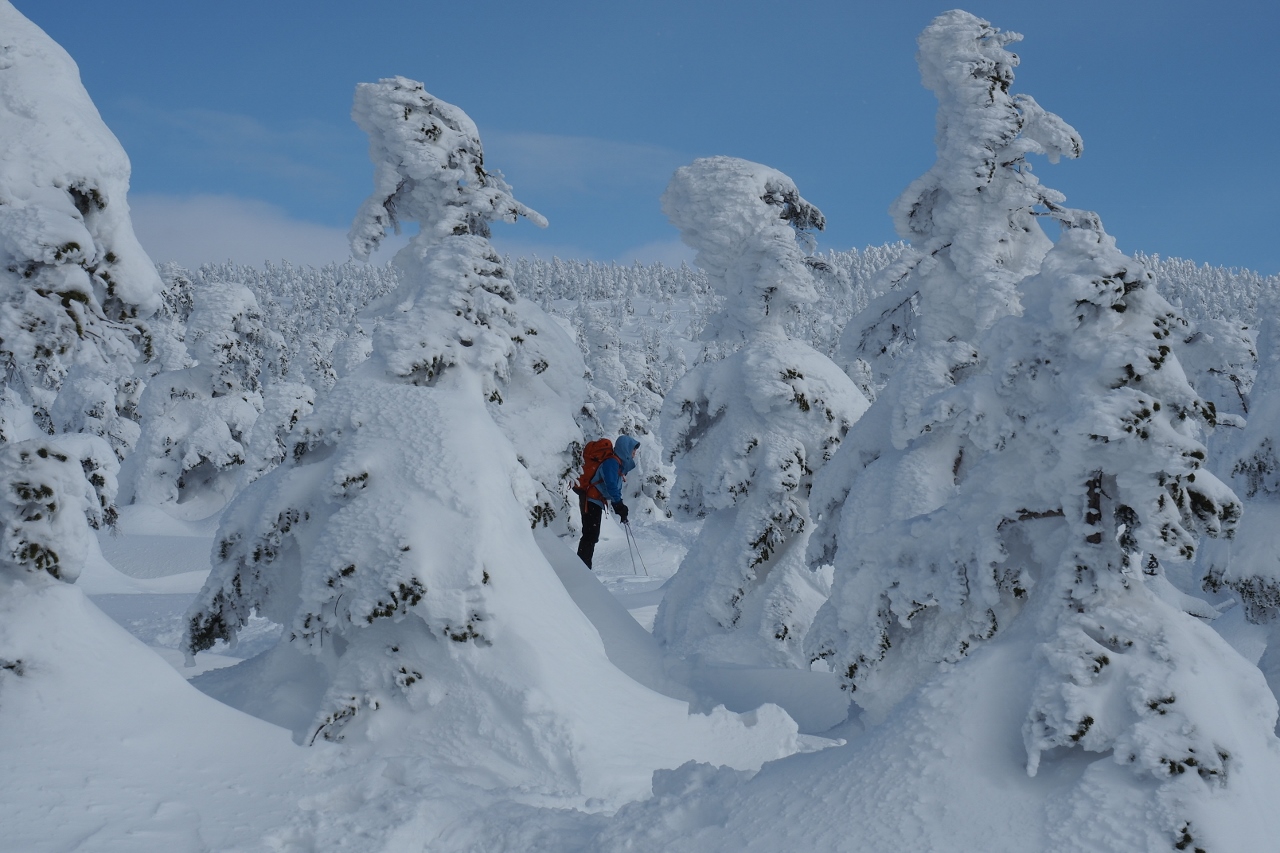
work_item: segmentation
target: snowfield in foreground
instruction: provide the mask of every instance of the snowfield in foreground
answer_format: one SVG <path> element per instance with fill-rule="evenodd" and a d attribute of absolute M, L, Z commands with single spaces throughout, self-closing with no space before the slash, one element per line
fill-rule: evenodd
<path fill-rule="evenodd" d="M 1143 821 L 1144 795 L 1109 757 L 1076 752 L 1027 777 L 1019 716 L 1031 689 L 1036 666 L 1014 634 L 951 669 L 881 726 L 865 732 L 856 721 L 834 726 L 828 735 L 848 742 L 811 739 L 807 748 L 834 745 L 767 765 L 759 774 L 697 763 L 656 773 L 652 798 L 626 805 L 582 802 L 567 812 L 544 797 L 522 803 L 518 792 L 490 790 L 438 775 L 424 776 L 422 765 L 388 756 L 364 764 L 334 744 L 295 745 L 288 731 L 235 711 L 192 688 L 184 679 L 273 644 L 277 628 L 264 622 L 263 639 L 199 654 L 196 669 L 182 668 L 179 621 L 207 569 L 197 569 L 213 539 L 179 520 L 166 527 L 154 513 L 126 513 L 121 528 L 150 531 L 102 537 L 124 575 L 105 562 L 91 562 L 82 579 L 92 594 L 64 584 L 6 589 L 0 620 L 0 707 L 22 724 L 0 730 L 0 797 L 8 815 L 0 851 L 121 853 L 199 851 L 604 851 L 892 850 L 905 841 L 914 849 L 946 851 L 1158 850 L 1157 840 L 1133 834 Z M 597 554 L 598 582 L 579 564 L 572 574 L 568 542 L 538 537 L 571 597 L 591 619 L 612 662 L 641 682 L 662 672 L 658 654 L 639 636 L 690 541 L 690 532 L 672 523 L 645 523 L 636 530 L 648 576 L 633 573 L 626 540 L 610 521 Z M 1267 819 L 1265 791 L 1278 789 L 1280 780 L 1254 776 L 1215 809 L 1223 822 L 1238 808 Z M 1261 654 L 1264 630 L 1241 621 L 1236 607 L 1214 623 L 1246 656 Z M 1213 827 L 1241 850 L 1265 850 L 1279 822 L 1252 828 Z M 742 694 L 729 708 L 741 711 L 777 686 L 722 679 Z M 847 695 L 794 687 L 790 698 L 802 709 Z M 1202 700 L 1217 701 L 1229 690 L 1232 650 L 1221 644 L 1223 684 L 1210 687 Z M 1093 827 L 1072 841 L 1054 832 L 1068 823 Z M 1265 766 L 1244 759 L 1239 772 L 1251 777 Z M 93 602 L 102 602 L 134 635 L 101 613 Z M 702 672 L 701 687 L 714 694 L 716 679 Z M 1275 746 L 1259 743 L 1248 749 L 1270 754 Z M 1096 795 L 1112 798 L 1108 808 L 1090 800 Z"/>
<path fill-rule="evenodd" d="M 116 564 L 91 559 L 82 578 L 86 590 L 52 581 L 44 585 L 6 584 L 0 618 L 0 704 L 11 723 L 0 732 L 0 799 L 8 809 L 2 850 L 167 851 L 289 849 L 398 850 L 393 841 L 411 825 L 429 835 L 455 832 L 458 818 L 520 794 L 425 771 L 427 765 L 384 755 L 365 768 L 367 748 L 347 749 L 318 740 L 311 748 L 295 745 L 288 731 L 234 710 L 191 687 L 182 677 L 210 676 L 275 642 L 280 628 L 264 622 L 253 640 L 198 655 L 196 668 L 182 667 L 180 618 L 205 576 L 212 537 L 187 523 L 139 510 L 125 513 L 121 529 L 149 531 L 101 536 Z M 667 678 L 656 646 L 635 617 L 650 619 L 662 586 L 683 553 L 682 531 L 671 525 L 639 526 L 639 538 L 649 576 L 633 573 L 623 533 L 615 524 L 601 539 L 598 582 L 554 535 L 539 537 L 569 595 L 590 618 L 612 662 L 637 681 L 680 692 Z M 680 727 L 659 719 L 673 699 L 646 706 L 633 703 L 634 721 L 613 715 L 609 737 L 621 751 L 612 761 L 612 785 L 634 776 L 619 799 L 562 801 L 595 812 L 645 795 L 655 755 L 701 752 L 694 742 L 679 746 Z M 761 709 L 739 736 L 741 755 L 775 756 L 797 749 L 778 710 Z M 803 749 L 821 748 L 831 741 L 803 737 Z M 758 768 L 761 758 L 747 759 L 743 767 Z M 539 795 L 532 800 L 548 806 L 556 801 Z M 122 625 L 107 617 L 94 602 L 113 613 Z"/>

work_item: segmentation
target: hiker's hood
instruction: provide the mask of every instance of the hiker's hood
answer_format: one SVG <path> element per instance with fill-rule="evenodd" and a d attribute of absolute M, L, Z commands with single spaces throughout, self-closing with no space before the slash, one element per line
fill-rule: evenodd
<path fill-rule="evenodd" d="M 615 454 L 618 456 L 622 463 L 622 473 L 624 474 L 635 468 L 636 463 L 632 455 L 633 451 L 639 446 L 639 442 L 634 438 L 628 435 L 620 435 L 614 443 Z"/>

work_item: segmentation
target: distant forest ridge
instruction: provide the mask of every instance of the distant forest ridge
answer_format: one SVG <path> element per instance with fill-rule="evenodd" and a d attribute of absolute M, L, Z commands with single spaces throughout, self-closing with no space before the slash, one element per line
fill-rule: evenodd
<path fill-rule="evenodd" d="M 175 280 L 239 282 L 247 286 L 258 298 L 266 326 L 279 332 L 285 340 L 280 371 L 321 387 L 331 386 L 332 352 L 354 315 L 373 300 L 394 290 L 399 280 L 395 265 L 351 261 L 318 267 L 280 262 L 255 266 L 233 263 L 204 264 L 193 272 L 171 263 L 160 267 L 170 291 Z M 579 302 L 614 303 L 619 311 L 633 315 L 638 304 L 650 309 L 680 304 L 684 334 L 697 334 L 719 302 L 708 286 L 706 272 L 683 263 L 676 268 L 659 262 L 630 264 L 555 258 L 507 257 L 517 291 L 548 311 L 572 321 Z M 788 331 L 828 355 L 833 355 L 845 324 L 885 287 L 877 274 L 902 255 L 907 245 L 894 243 L 815 255 L 813 264 L 819 300 L 803 309 Z M 1280 275 L 1265 276 L 1248 269 L 1212 266 L 1185 259 L 1134 253 L 1156 277 L 1160 292 L 1196 324 L 1215 317 L 1253 329 L 1258 325 L 1259 303 L 1280 284 Z M 652 323 L 661 326 L 661 311 Z"/>

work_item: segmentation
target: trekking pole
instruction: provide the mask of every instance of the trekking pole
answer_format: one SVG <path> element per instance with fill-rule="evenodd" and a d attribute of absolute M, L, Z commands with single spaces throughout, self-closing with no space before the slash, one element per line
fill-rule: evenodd
<path fill-rule="evenodd" d="M 629 551 L 634 542 L 634 547 L 635 555 L 640 558 L 640 564 L 645 576 L 650 577 L 645 564 L 633 532 L 630 526 L 629 522 L 623 524 L 625 530 L 628 538 L 629 546 Z M 634 571 L 634 557 L 633 559 L 633 573 Z"/>
<path fill-rule="evenodd" d="M 639 573 L 636 567 L 636 559 L 635 552 L 632 547 L 632 536 L 630 535 L 629 524 L 623 524 L 624 531 L 627 535 L 626 536 L 629 553 L 633 567 L 633 575 L 638 575 Z"/>

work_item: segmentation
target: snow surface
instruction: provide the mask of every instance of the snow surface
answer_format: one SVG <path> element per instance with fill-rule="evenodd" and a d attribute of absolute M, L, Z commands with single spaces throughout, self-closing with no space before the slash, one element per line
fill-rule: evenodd
<path fill-rule="evenodd" d="M 278 787 L 281 776 L 307 777 L 305 766 L 322 753 L 309 754 L 292 743 L 287 732 L 228 708 L 191 688 L 167 663 L 96 608 L 79 588 L 51 581 L 32 584 L 3 580 L 0 596 L 0 703 L 7 720 L 23 722 L 0 727 L 0 777 L 3 781 L 4 827 L 0 848 L 9 851 L 93 851 L 100 852 L 231 850 L 257 844 L 296 800 L 299 792 Z"/>
<path fill-rule="evenodd" d="M 90 559 L 80 583 L 111 573 L 115 583 L 86 598 L 78 585 L 6 586 L 0 599 L 0 659 L 22 661 L 23 675 L 0 669 L 0 707 L 24 723 L 0 731 L 0 798 L 7 806 L 1 850 L 25 853 L 52 851 L 407 851 L 749 851 L 754 850 L 1121 851 L 1170 849 L 1132 834 L 1144 808 L 1108 756 L 1077 755 L 1027 778 L 1020 726 L 1037 667 L 1018 636 L 1002 636 L 946 672 L 881 726 L 866 731 L 855 719 L 828 732 L 848 743 L 768 765 L 759 776 L 698 763 L 658 773 L 652 798 L 600 813 L 601 802 L 570 811 L 517 802 L 522 794 L 474 788 L 449 775 L 423 779 L 412 764 L 387 757 L 353 765 L 335 745 L 295 746 L 289 732 L 233 710 L 182 683 L 204 668 L 181 669 L 177 597 L 188 601 L 192 593 L 158 592 L 153 584 L 203 576 L 208 567 L 192 574 L 175 541 L 190 540 L 189 556 L 213 541 L 186 522 L 135 511 L 123 526 L 136 531 L 104 536 L 120 569 Z M 612 662 L 634 677 L 653 665 L 652 648 L 622 618 L 640 611 L 682 559 L 688 535 L 647 520 L 636 531 L 651 578 L 633 574 L 623 533 L 606 526 L 597 554 L 597 578 L 568 560 L 572 540 L 536 537 L 572 599 L 586 612 Z M 1254 828 L 1240 827 L 1224 850 L 1266 850 L 1280 826 L 1260 792 L 1280 789 L 1280 779 L 1255 778 L 1218 804 L 1223 815 L 1238 809 L 1262 818 Z M 1098 823 L 1094 834 L 1069 842 L 1053 832 L 1082 808 Z M 1086 775 L 1116 796 L 1106 809 L 1078 796 Z M 715 690 L 715 677 L 702 673 L 695 680 L 703 691 Z M 664 731 L 659 719 L 629 724 Z M 136 635 L 132 637 L 98 610 L 106 610 Z M 1206 698 L 1233 688 L 1207 685 Z M 1251 775 L 1260 765 L 1247 760 L 1241 772 Z M 742 692 L 749 677 L 726 682 Z M 164 577 L 164 552 L 174 554 Z M 1267 755 L 1274 745 L 1251 747 Z"/>
<path fill-rule="evenodd" d="M 531 792 L 486 793 L 451 774 L 415 779 L 413 771 L 369 803 L 354 792 L 371 783 L 361 762 L 319 739 L 313 747 L 295 746 L 288 731 L 234 710 L 183 683 L 183 676 L 214 688 L 219 670 L 274 645 L 280 628 L 264 621 L 232 651 L 223 647 L 197 655 L 195 668 L 184 668 L 178 648 L 187 606 L 207 575 L 211 525 L 169 518 L 149 507 L 128 508 L 118 533 L 99 535 L 115 565 L 93 548 L 78 585 L 8 583 L 0 593 L 0 659 L 18 669 L 0 669 L 0 708 L 33 725 L 6 728 L 0 743 L 0 800 L 14 805 L 0 851 L 127 851 L 401 849 L 390 840 L 416 824 L 425 833 L 457 834 L 452 817 L 507 799 L 527 799 Z M 542 531 L 535 538 L 564 589 L 595 630 L 607 659 L 640 684 L 696 703 L 712 701 L 668 677 L 656 645 L 625 605 L 643 609 L 677 565 L 684 550 L 680 531 L 640 521 L 637 535 L 652 577 L 633 573 L 621 529 L 604 531 L 597 577 L 576 560 L 569 541 Z M 645 795 L 653 766 L 676 766 L 701 754 L 736 728 L 734 751 L 748 770 L 784 751 L 815 748 L 832 741 L 780 738 L 781 712 L 760 711 L 755 725 L 739 729 L 726 712 L 669 715 L 680 703 L 613 682 L 609 690 L 631 707 L 613 706 L 602 742 L 616 746 L 606 788 L 626 784 L 625 794 L 602 800 L 565 801 L 591 812 Z M 564 665 L 562 676 L 600 674 L 599 664 Z M 388 821 L 385 839 L 363 848 L 352 839 L 372 837 L 379 821 Z M 735 704 L 748 711 L 761 705 L 748 696 Z M 584 811 L 574 820 L 595 820 Z"/>

